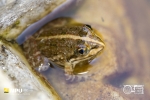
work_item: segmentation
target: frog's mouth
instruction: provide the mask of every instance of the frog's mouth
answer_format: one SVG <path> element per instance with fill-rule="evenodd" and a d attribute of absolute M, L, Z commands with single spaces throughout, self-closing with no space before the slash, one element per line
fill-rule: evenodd
<path fill-rule="evenodd" d="M 86 56 L 82 56 L 75 58 L 70 59 L 69 63 L 70 62 L 72 65 L 73 63 L 73 68 L 78 64 L 84 62 L 88 62 L 89 63 L 101 52 L 104 48 L 105 47 L 101 45 L 101 46 L 94 49 L 89 52 Z"/>

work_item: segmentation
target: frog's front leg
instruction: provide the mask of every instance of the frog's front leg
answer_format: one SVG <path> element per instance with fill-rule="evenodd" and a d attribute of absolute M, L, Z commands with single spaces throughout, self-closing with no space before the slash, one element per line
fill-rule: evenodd
<path fill-rule="evenodd" d="M 65 72 L 66 80 L 68 80 L 72 82 L 75 78 L 75 74 L 74 76 L 73 71 L 74 65 L 72 64 L 67 62 L 66 64 L 65 62 L 65 70 L 64 68 Z"/>
<path fill-rule="evenodd" d="M 65 64 L 65 69 L 64 67 L 65 73 L 65 74 L 72 75 L 73 75 L 73 65 L 71 63 L 67 62 Z"/>

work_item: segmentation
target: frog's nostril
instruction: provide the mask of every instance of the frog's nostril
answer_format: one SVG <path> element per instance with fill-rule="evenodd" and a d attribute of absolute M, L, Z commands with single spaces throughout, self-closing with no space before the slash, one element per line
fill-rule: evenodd
<path fill-rule="evenodd" d="M 99 48 L 99 45 L 96 45 L 91 48 L 91 49 L 95 49 Z"/>
<path fill-rule="evenodd" d="M 104 44 L 96 44 L 98 45 L 94 45 L 91 49 L 96 49 L 103 50 L 104 48 Z"/>

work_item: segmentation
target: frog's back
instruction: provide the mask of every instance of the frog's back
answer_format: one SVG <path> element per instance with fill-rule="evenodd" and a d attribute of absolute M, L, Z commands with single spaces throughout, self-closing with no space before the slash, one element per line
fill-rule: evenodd
<path fill-rule="evenodd" d="M 43 28 L 31 37 L 25 41 L 24 45 L 28 45 L 26 49 L 23 49 L 30 52 L 29 54 L 34 57 L 37 58 L 33 55 L 37 55 L 39 53 L 43 56 L 56 63 L 63 66 L 63 65 L 66 61 L 72 57 L 75 57 L 74 53 L 75 53 L 79 45 L 81 46 L 85 44 L 85 41 L 79 38 L 81 37 L 85 37 L 87 34 L 86 30 L 84 28 L 85 25 L 76 25 L 78 26 L 73 26 L 55 27 L 51 28 L 45 27 Z M 30 49 L 30 50 L 27 49 L 31 48 Z"/>
<path fill-rule="evenodd" d="M 74 66 L 78 63 L 85 61 L 90 61 L 103 49 L 104 45 L 102 41 L 94 34 L 92 28 L 88 25 L 79 24 L 77 25 L 56 27 L 50 27 L 47 25 L 40 30 L 35 34 L 25 41 L 23 47 L 25 54 L 29 60 L 30 63 L 34 66 L 43 66 L 47 60 L 45 60 L 45 58 L 62 66 L 68 66 L 67 64 L 68 62 L 69 66 Z"/>

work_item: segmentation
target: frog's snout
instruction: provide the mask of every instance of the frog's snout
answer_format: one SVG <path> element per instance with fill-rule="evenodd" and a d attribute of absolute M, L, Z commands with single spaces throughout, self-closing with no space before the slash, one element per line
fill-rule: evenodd
<path fill-rule="evenodd" d="M 101 44 L 99 44 L 97 48 L 100 48 L 100 50 L 103 50 L 105 46 L 105 45 L 102 41 Z"/>

